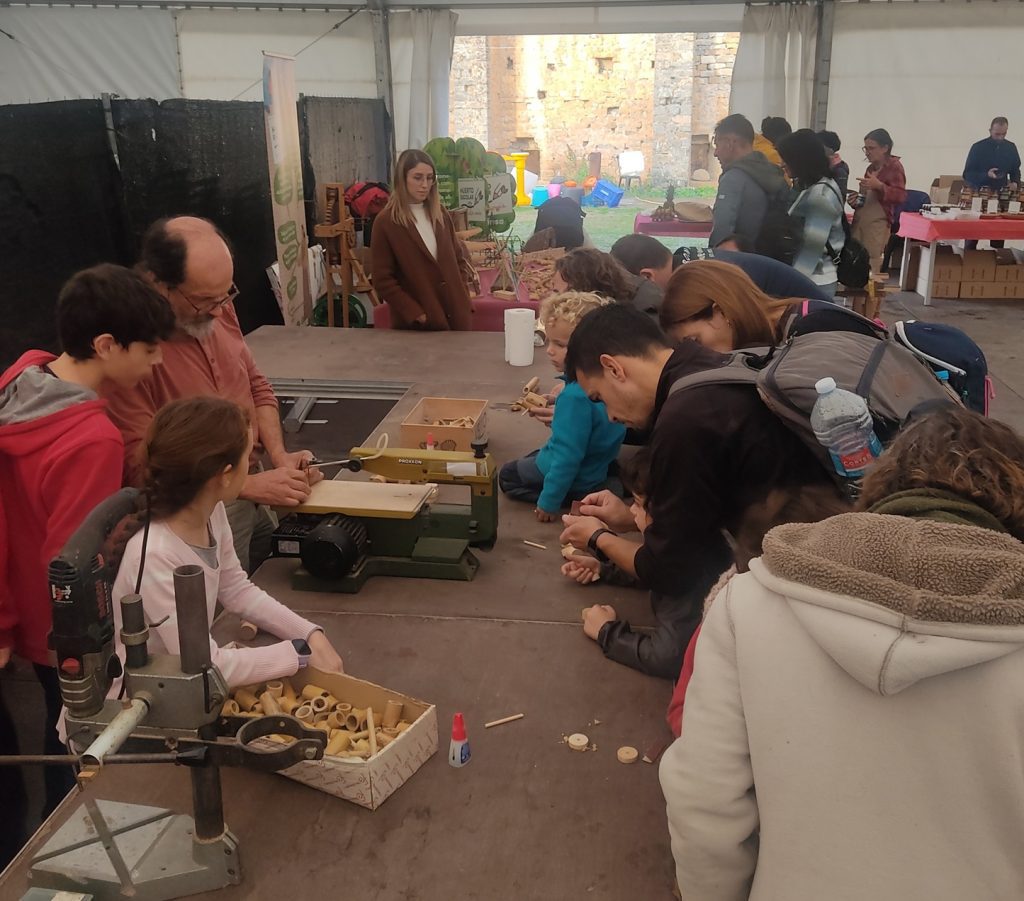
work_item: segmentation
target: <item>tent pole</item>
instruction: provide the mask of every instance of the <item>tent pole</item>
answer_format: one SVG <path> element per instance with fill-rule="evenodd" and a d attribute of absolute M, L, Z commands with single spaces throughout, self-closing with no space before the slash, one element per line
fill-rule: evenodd
<path fill-rule="evenodd" d="M 835 14 L 835 0 L 818 0 L 818 30 L 815 54 L 814 77 L 812 96 L 812 121 L 809 126 L 817 132 L 826 128 Z"/>

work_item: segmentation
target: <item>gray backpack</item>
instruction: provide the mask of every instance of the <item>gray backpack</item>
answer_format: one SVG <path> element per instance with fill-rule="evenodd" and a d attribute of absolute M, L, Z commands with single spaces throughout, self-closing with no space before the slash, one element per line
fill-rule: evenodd
<path fill-rule="evenodd" d="M 815 383 L 823 377 L 833 377 L 838 387 L 855 392 L 865 399 L 873 417 L 877 436 L 883 444 L 890 442 L 915 411 L 938 404 L 957 404 L 960 400 L 914 354 L 893 341 L 850 332 L 813 332 L 796 336 L 782 346 L 735 351 L 727 363 L 718 368 L 695 373 L 677 380 L 670 388 L 669 395 L 704 385 L 749 385 L 755 387 L 764 404 L 804 441 L 828 471 L 840 481 L 834 470 L 827 451 L 817 440 L 810 425 L 810 415 L 817 397 Z"/>

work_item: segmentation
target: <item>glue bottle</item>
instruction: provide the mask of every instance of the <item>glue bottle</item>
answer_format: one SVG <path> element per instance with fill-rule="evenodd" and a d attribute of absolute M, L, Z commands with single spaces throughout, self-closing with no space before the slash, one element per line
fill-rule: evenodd
<path fill-rule="evenodd" d="M 436 449 L 436 445 L 434 437 L 432 433 L 428 432 L 426 438 L 426 449 L 429 451 L 433 451 Z"/>
<path fill-rule="evenodd" d="M 453 715 L 452 731 L 449 754 L 449 762 L 452 767 L 461 767 L 467 764 L 470 760 L 471 753 L 462 713 L 457 713 Z"/>

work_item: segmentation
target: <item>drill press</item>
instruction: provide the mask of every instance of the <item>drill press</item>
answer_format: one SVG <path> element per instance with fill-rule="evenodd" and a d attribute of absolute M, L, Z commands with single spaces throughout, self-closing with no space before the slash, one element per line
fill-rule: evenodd
<path fill-rule="evenodd" d="M 224 824 L 220 766 L 242 766 L 271 772 L 323 756 L 327 736 L 286 715 L 245 719 L 221 717 L 221 708 L 229 693 L 224 679 L 211 662 L 204 575 L 200 566 L 179 566 L 173 575 L 180 655 L 150 655 L 147 649 L 148 631 L 140 595 L 132 594 L 121 599 L 124 667 L 115 652 L 111 588 L 123 546 L 124 526 L 137 507 L 137 492 L 126 488 L 95 508 L 50 567 L 53 626 L 51 645 L 56 654 L 69 744 L 87 747 L 81 755 L 0 757 L 0 764 L 67 763 L 80 765 L 79 784 L 85 789 L 102 767 L 117 764 L 173 763 L 190 767 L 194 817 L 152 807 L 88 800 L 46 844 L 32 861 L 29 881 L 38 888 L 91 893 L 99 901 L 131 897 L 139 901 L 164 901 L 241 882 L 237 841 Z M 292 743 L 265 750 L 249 743 L 271 734 L 290 736 Z M 120 699 L 106 697 L 115 679 L 123 677 L 124 690 Z"/>

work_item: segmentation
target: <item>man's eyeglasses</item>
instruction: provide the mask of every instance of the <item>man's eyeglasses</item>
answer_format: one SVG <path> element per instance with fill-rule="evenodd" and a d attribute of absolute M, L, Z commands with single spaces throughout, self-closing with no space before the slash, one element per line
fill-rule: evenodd
<path fill-rule="evenodd" d="M 198 305 L 191 297 L 179 288 L 175 288 L 179 295 L 185 299 L 197 314 L 207 314 L 222 307 L 236 298 L 241 293 L 233 281 L 229 290 L 223 297 L 217 299 L 201 301 L 202 306 Z"/>

